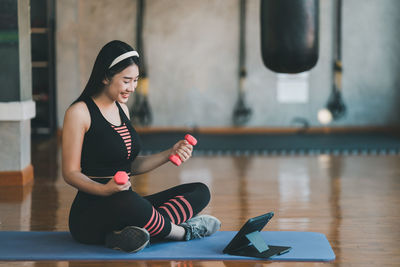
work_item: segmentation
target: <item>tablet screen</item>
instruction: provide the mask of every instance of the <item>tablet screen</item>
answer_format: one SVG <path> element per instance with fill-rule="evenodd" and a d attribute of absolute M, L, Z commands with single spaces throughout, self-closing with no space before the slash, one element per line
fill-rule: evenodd
<path fill-rule="evenodd" d="M 243 225 L 239 231 L 225 248 L 224 247 L 223 253 L 228 253 L 243 249 L 244 248 L 250 245 L 250 241 L 247 239 L 246 235 L 253 232 L 257 231 L 261 231 L 269 221 L 274 215 L 273 211 L 268 213 L 264 214 L 250 219 Z"/>

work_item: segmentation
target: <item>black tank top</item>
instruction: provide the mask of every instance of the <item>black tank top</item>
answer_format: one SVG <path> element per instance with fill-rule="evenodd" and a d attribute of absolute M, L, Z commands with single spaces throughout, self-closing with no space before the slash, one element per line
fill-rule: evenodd
<path fill-rule="evenodd" d="M 101 113 L 99 108 L 92 99 L 89 97 L 84 100 L 90 113 L 91 119 L 91 124 L 89 129 L 85 134 L 83 142 L 81 157 L 81 170 L 83 174 L 90 176 L 104 177 L 105 176 L 112 176 L 118 171 L 130 172 L 132 162 L 139 153 L 141 146 L 139 136 L 132 126 L 129 120 L 118 102 L 115 102 L 118 108 L 121 121 L 121 125 L 117 126 L 112 124 L 105 119 Z"/>

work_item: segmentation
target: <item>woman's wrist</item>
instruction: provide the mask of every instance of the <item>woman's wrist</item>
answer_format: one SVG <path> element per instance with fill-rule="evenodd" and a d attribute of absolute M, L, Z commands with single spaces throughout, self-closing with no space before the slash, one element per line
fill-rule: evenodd
<path fill-rule="evenodd" d="M 99 188 L 98 189 L 98 193 L 99 191 L 98 195 L 106 197 L 107 196 L 109 196 L 113 193 L 110 190 L 109 186 L 107 186 L 108 184 L 109 183 L 105 184 L 98 183 Z"/>
<path fill-rule="evenodd" d="M 169 149 L 166 151 L 166 156 L 165 163 L 169 162 L 169 158 L 173 153 L 173 148 Z"/>

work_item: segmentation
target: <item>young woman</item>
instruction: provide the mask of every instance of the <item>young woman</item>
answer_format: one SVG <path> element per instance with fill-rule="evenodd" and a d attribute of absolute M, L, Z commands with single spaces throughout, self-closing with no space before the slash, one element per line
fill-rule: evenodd
<path fill-rule="evenodd" d="M 149 156 L 138 156 L 140 149 L 139 137 L 130 123 L 128 109 L 126 104 L 131 93 L 135 90 L 139 76 L 138 61 L 140 55 L 127 44 L 120 41 L 111 41 L 102 48 L 97 57 L 89 80 L 82 94 L 66 111 L 63 128 L 62 147 L 62 171 L 65 181 L 78 190 L 70 211 L 69 224 L 71 235 L 79 242 L 90 244 L 104 244 L 108 247 L 129 252 L 135 252 L 141 250 L 149 243 L 150 237 L 178 240 L 189 240 L 210 235 L 219 230 L 221 222 L 216 218 L 208 215 L 197 215 L 210 201 L 210 192 L 206 185 L 199 183 L 183 184 L 155 194 L 142 197 L 132 190 L 130 181 L 123 185 L 118 185 L 112 178 L 117 171 L 125 171 L 130 176 L 148 172 L 168 162 L 169 155 L 178 154 L 184 163 L 191 157 L 193 148 L 186 140 L 179 141 L 171 149 Z"/>

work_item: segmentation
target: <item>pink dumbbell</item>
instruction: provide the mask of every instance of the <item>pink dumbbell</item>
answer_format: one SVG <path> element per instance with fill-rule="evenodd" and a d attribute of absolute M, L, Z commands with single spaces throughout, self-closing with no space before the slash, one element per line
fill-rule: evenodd
<path fill-rule="evenodd" d="M 122 185 L 126 183 L 128 181 L 129 177 L 125 171 L 119 171 L 114 175 L 114 179 L 117 184 Z"/>
<path fill-rule="evenodd" d="M 176 153 L 175 155 L 171 155 L 169 158 L 169 160 L 173 163 L 178 166 L 182 163 L 182 161 L 178 155 Z M 197 144 L 197 140 L 191 135 L 190 134 L 186 134 L 185 139 L 193 146 L 195 146 Z"/>

